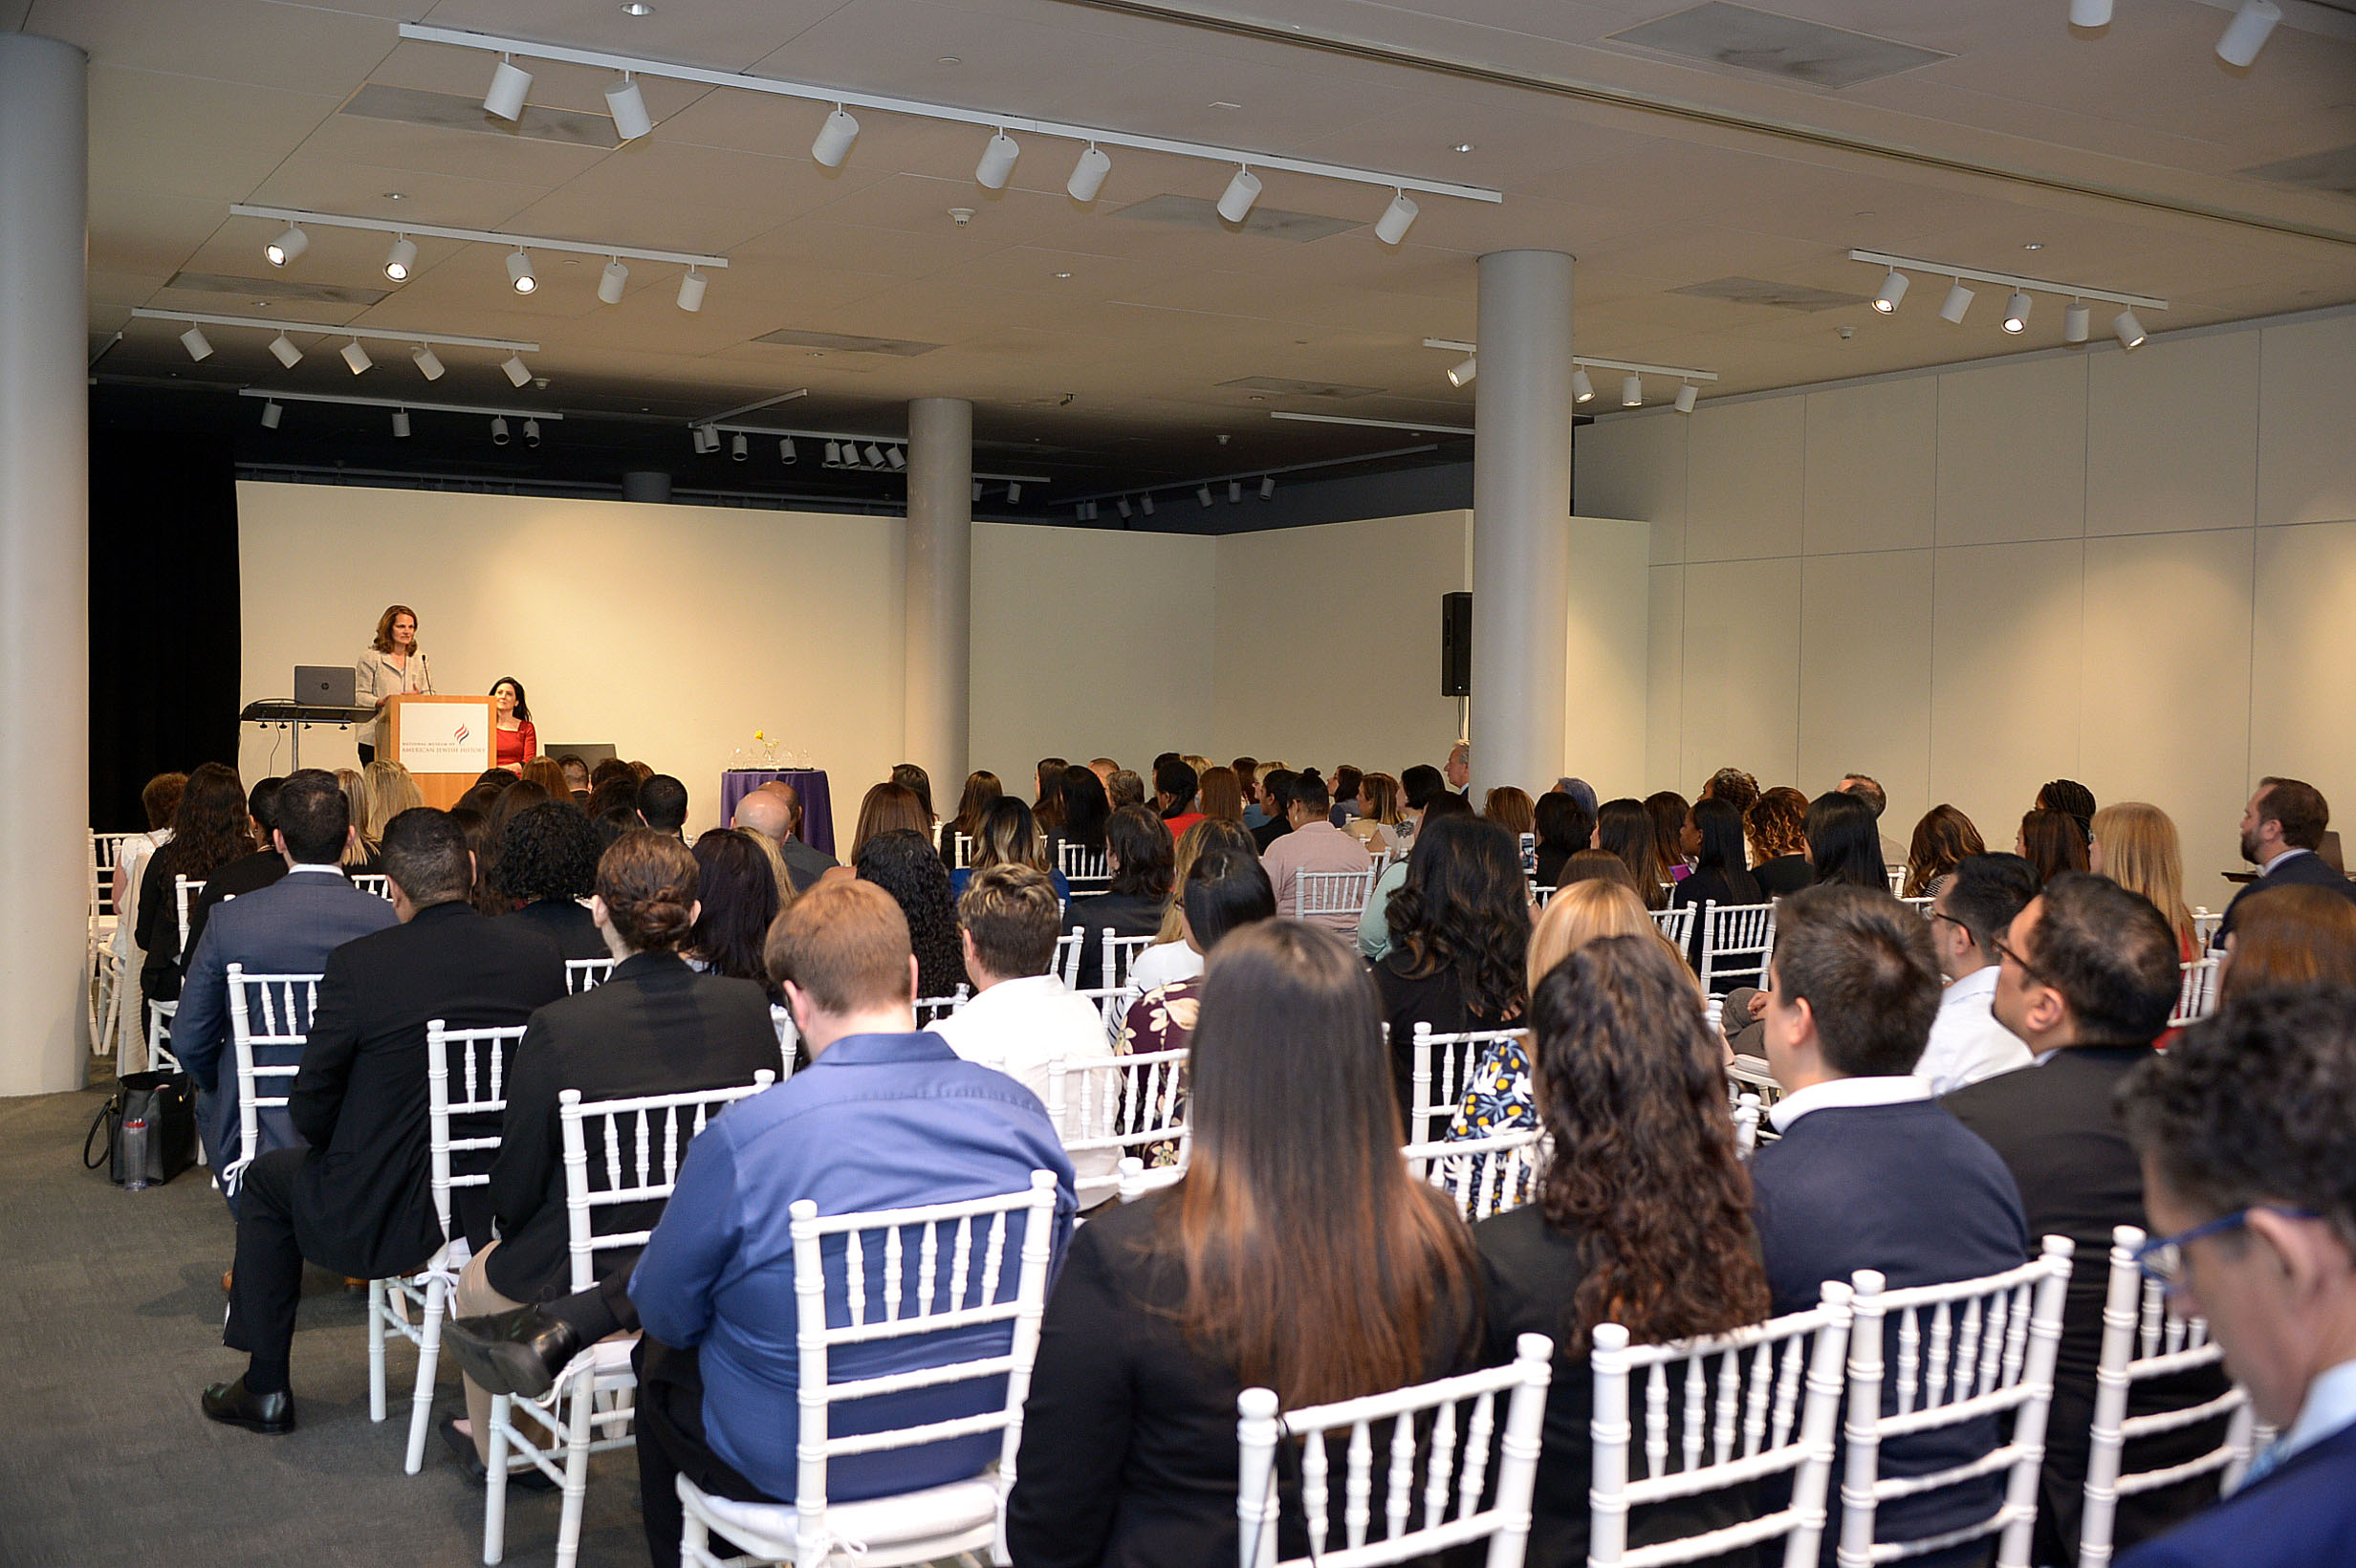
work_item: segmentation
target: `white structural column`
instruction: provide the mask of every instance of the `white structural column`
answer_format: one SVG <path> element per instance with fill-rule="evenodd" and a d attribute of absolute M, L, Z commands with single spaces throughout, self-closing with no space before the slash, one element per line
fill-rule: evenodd
<path fill-rule="evenodd" d="M 1550 787 L 1564 766 L 1570 483 L 1573 257 L 1559 251 L 1516 250 L 1486 254 L 1479 260 L 1471 727 L 1472 774 L 1479 790 L 1512 784 L 1536 793 Z"/>
<path fill-rule="evenodd" d="M 69 1090 L 80 1085 L 86 966 L 89 588 L 85 252 L 87 160 L 85 55 L 71 45 L 25 33 L 0 32 L 0 777 L 10 781 L 0 811 L 0 1092 L 9 1096 Z"/>
<path fill-rule="evenodd" d="M 954 800 L 966 775 L 970 735 L 972 410 L 970 401 L 927 397 L 910 402 L 905 585 L 904 752 L 931 776 L 936 804 Z"/>

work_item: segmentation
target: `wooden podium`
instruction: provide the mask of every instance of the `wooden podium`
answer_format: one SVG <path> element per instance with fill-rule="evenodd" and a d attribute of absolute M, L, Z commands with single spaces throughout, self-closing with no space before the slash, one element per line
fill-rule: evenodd
<path fill-rule="evenodd" d="M 394 697 L 388 704 L 385 755 L 410 770 L 426 805 L 447 810 L 492 762 L 495 731 L 494 704 L 489 696 L 408 694 Z"/>

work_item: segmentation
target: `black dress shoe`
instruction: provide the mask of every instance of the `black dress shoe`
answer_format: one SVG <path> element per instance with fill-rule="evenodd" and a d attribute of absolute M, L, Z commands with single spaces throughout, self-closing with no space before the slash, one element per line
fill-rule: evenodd
<path fill-rule="evenodd" d="M 487 1484 L 488 1466 L 476 1449 L 471 1436 L 458 1428 L 455 1418 L 444 1420 L 440 1427 L 441 1435 L 469 1479 L 477 1485 Z M 512 1489 L 532 1492 L 548 1492 L 556 1490 L 556 1484 L 534 1465 L 510 1470 L 509 1484 Z"/>
<path fill-rule="evenodd" d="M 267 1395 L 251 1392 L 241 1378 L 235 1381 L 209 1386 L 202 1393 L 202 1410 L 208 1419 L 266 1435 L 283 1435 L 294 1430 L 294 1423 L 291 1393 L 283 1389 Z"/>
<path fill-rule="evenodd" d="M 569 1324 L 554 1318 L 537 1306 L 528 1305 L 496 1314 L 453 1320 L 445 1329 L 444 1339 L 467 1376 L 485 1392 L 538 1398 L 553 1388 L 556 1377 L 582 1348 L 578 1332 Z"/>

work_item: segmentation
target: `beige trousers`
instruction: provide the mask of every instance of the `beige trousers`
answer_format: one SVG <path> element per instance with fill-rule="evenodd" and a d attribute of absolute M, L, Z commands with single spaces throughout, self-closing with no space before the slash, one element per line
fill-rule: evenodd
<path fill-rule="evenodd" d="M 486 1260 L 499 1244 L 494 1240 L 471 1256 L 462 1271 L 452 1297 L 455 1318 L 470 1318 L 507 1311 L 524 1304 L 504 1296 L 491 1285 L 487 1277 Z M 462 1375 L 468 1416 L 477 1457 L 489 1464 L 489 1421 L 493 1397 Z"/>

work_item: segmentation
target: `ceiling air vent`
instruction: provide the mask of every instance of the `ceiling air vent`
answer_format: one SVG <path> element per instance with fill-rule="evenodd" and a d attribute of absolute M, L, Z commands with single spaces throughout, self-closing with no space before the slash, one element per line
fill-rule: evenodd
<path fill-rule="evenodd" d="M 2242 174 L 2273 182 L 2341 194 L 2356 195 L 2356 144 L 2286 159 L 2239 170 Z"/>
<path fill-rule="evenodd" d="M 489 115 L 480 98 L 370 83 L 360 90 L 338 112 L 344 115 L 442 128 L 486 133 L 611 149 L 619 144 L 613 121 L 607 115 L 528 104 L 514 122 Z"/>
<path fill-rule="evenodd" d="M 1349 399 L 1383 393 L 1386 388 L 1260 376 L 1227 381 L 1216 384 L 1222 388 L 1286 397 Z"/>
<path fill-rule="evenodd" d="M 1164 193 L 1115 210 L 1112 215 L 1160 225 L 1209 231 L 1240 232 L 1296 243 L 1305 243 L 1365 226 L 1360 221 L 1283 210 L 1264 204 L 1255 205 L 1241 225 L 1230 225 L 1218 215 L 1216 200 Z"/>
<path fill-rule="evenodd" d="M 905 357 L 914 357 L 937 351 L 943 344 L 787 329 L 779 329 L 756 338 L 759 342 L 847 353 L 864 353 Z"/>
<path fill-rule="evenodd" d="M 255 299 L 274 299 L 329 304 L 364 306 L 378 303 L 387 296 L 388 290 L 304 281 L 284 276 L 262 278 L 184 272 L 173 274 L 165 289 L 247 296 Z"/>
<path fill-rule="evenodd" d="M 1738 276 L 1730 276 L 1668 291 L 1671 294 L 1811 313 L 1865 303 L 1870 296 Z"/>
<path fill-rule="evenodd" d="M 1608 35 L 1610 40 L 1689 59 L 1751 71 L 1820 87 L 1842 88 L 1888 76 L 1952 57 L 1946 53 L 1715 0 Z"/>

